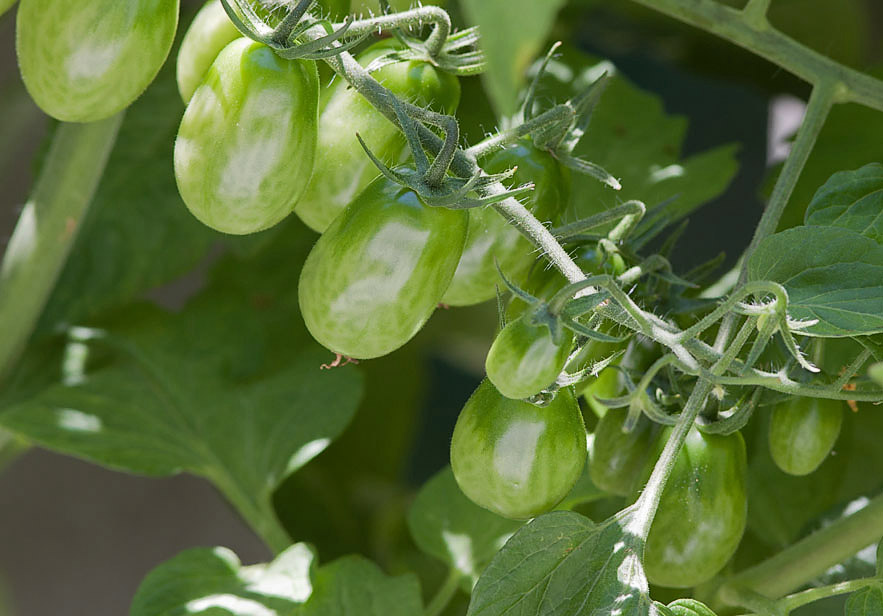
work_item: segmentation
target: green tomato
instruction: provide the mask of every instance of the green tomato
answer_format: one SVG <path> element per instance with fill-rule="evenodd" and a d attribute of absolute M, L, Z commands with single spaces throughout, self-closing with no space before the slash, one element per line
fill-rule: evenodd
<path fill-rule="evenodd" d="M 179 91 L 184 102 L 189 102 L 197 88 L 202 82 L 206 74 L 219 53 L 231 42 L 241 37 L 240 33 L 230 20 L 220 1 L 221 0 L 209 0 L 197 14 L 185 34 L 178 53 L 177 62 L 177 80 Z"/>
<path fill-rule="evenodd" d="M 92 122 L 109 117 L 130 105 L 151 83 L 163 64 L 171 48 L 177 27 L 179 0 L 92 0 L 85 2 L 66 0 L 22 0 L 17 12 L 16 45 L 20 70 L 27 90 L 40 108 L 57 119 L 69 122 Z"/>
<path fill-rule="evenodd" d="M 217 58 L 189 103 L 180 126 L 174 152 L 175 173 L 182 198 L 196 218 L 218 231 L 233 234 L 253 233 L 273 226 L 288 215 L 303 192 L 311 172 L 315 153 L 318 94 L 318 79 L 314 61 L 283 60 L 267 46 L 241 37 L 228 45 Z"/>
<path fill-rule="evenodd" d="M 843 416 L 843 405 L 842 401 L 799 397 L 794 397 L 773 407 L 769 427 L 769 444 L 772 457 L 778 467 L 785 472 L 794 475 L 807 475 L 816 470 L 829 455 L 840 433 Z"/>
<path fill-rule="evenodd" d="M 554 382 L 564 368 L 571 351 L 573 336 L 569 330 L 562 331 L 562 340 L 557 345 L 548 326 L 531 322 L 530 315 L 525 315 L 506 325 L 497 336 L 488 353 L 485 364 L 488 378 L 504 396 L 515 399 L 522 399 L 535 395 Z"/>
<path fill-rule="evenodd" d="M 608 409 L 596 426 L 589 456 L 589 473 L 594 484 L 608 493 L 620 496 L 627 496 L 633 492 L 637 481 L 642 473 L 656 436 L 656 424 L 642 415 L 632 432 L 623 432 L 623 426 L 628 415 L 628 410 L 623 408 Z"/>
<path fill-rule="evenodd" d="M 496 263 L 508 278 L 517 280 L 525 276 L 538 258 L 536 247 L 492 207 L 470 209 L 470 229 L 463 255 L 454 278 L 443 299 L 444 303 L 454 306 L 472 305 L 494 298 L 498 288 L 502 287 Z M 568 199 L 569 176 L 550 154 L 536 148 L 527 140 L 493 155 L 482 167 L 489 173 L 499 173 L 517 166 L 511 185 L 516 186 L 532 183 L 536 186 L 525 202 L 526 207 L 542 222 L 555 221 Z"/>
<path fill-rule="evenodd" d="M 304 321 L 316 340 L 332 351 L 348 357 L 367 359 L 385 355 L 404 345 L 419 331 L 435 309 L 454 273 L 466 238 L 468 219 L 465 212 L 425 206 L 414 192 L 381 177 L 369 185 L 333 223 L 318 241 L 308 256 L 300 277 L 299 300 Z"/>
<path fill-rule="evenodd" d="M 352 87 L 338 78 L 335 83 L 319 118 L 318 145 L 321 156 L 317 159 L 314 172 L 307 191 L 296 207 L 295 212 L 308 226 L 319 232 L 324 232 L 341 211 L 378 175 L 379 171 L 365 153 L 357 138 L 357 133 L 362 137 L 373 153 L 388 164 L 403 162 L 409 153 L 404 135 Z M 387 65 L 372 73 L 373 77 L 401 99 L 445 113 L 453 113 L 459 101 L 460 89 L 457 78 L 421 61 L 410 61 Z M 383 41 L 371 47 L 358 57 L 365 67 L 373 60 L 389 50 L 391 43 Z"/>
<path fill-rule="evenodd" d="M 643 564 L 649 581 L 660 586 L 680 588 L 693 587 L 710 579 L 722 569 L 736 551 L 744 531 L 747 517 L 746 482 L 746 452 L 743 437 L 737 432 L 726 436 L 704 434 L 693 426 L 687 437 L 664 490 L 646 542 Z M 644 479 L 648 478 L 673 429 L 665 428 L 657 442 L 651 464 L 645 468 Z"/>
<path fill-rule="evenodd" d="M 548 511 L 566 496 L 582 473 L 586 462 L 586 435 L 581 413 L 573 393 L 563 388 L 547 407 L 539 407 L 524 401 L 505 398 L 487 379 L 482 382 L 461 411 L 454 430 L 451 447 L 451 466 L 460 489 L 478 505 L 509 518 L 527 519 Z"/>

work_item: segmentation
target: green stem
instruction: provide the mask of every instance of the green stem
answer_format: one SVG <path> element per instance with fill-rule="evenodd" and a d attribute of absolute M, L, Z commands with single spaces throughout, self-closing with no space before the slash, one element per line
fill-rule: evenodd
<path fill-rule="evenodd" d="M 741 278 L 743 282 L 746 277 L 750 257 L 761 241 L 775 232 L 790 198 L 815 144 L 834 101 L 836 88 L 829 82 L 822 82 L 814 88 L 807 107 L 806 114 L 785 164 L 775 186 L 769 202 L 757 227 L 753 238 L 745 253 Z"/>
<path fill-rule="evenodd" d="M 451 568 L 447 577 L 443 584 L 437 591 L 425 609 L 424 616 L 438 616 L 447 606 L 458 590 L 462 574 L 455 568 Z"/>
<path fill-rule="evenodd" d="M 544 128 L 556 125 L 569 120 L 573 117 L 573 110 L 562 104 L 550 109 L 538 116 L 510 129 L 502 130 L 467 149 L 466 154 L 474 159 L 479 160 L 500 149 L 519 140 L 523 137 Z"/>
<path fill-rule="evenodd" d="M 430 57 L 434 58 L 439 55 L 451 32 L 452 26 L 451 20 L 447 12 L 439 7 L 430 5 L 417 7 L 409 10 L 353 22 L 348 31 L 348 35 L 353 36 L 367 35 L 382 29 L 399 28 L 416 28 L 426 24 L 434 25 L 433 30 L 426 42 L 426 49 Z M 335 25 L 335 29 L 342 27 L 343 23 Z"/>
<path fill-rule="evenodd" d="M 636 535 L 646 540 L 651 525 L 662 496 L 663 490 L 673 469 L 686 438 L 713 387 L 712 381 L 701 379 L 694 387 L 680 416 L 647 483 L 636 504 L 637 512 L 634 524 L 629 528 Z M 755 319 L 749 317 L 723 357 L 711 369 L 712 374 L 721 374 L 728 369 L 753 331 Z"/>
<path fill-rule="evenodd" d="M 213 474 L 209 479 L 215 484 L 225 497 L 235 508 L 246 522 L 275 554 L 279 554 L 292 544 L 291 538 L 279 520 L 272 505 L 270 494 L 256 496 L 242 492 L 229 477 Z"/>
<path fill-rule="evenodd" d="M 717 591 L 717 597 L 729 604 L 737 605 L 740 589 L 748 589 L 771 598 L 781 597 L 820 575 L 830 568 L 880 539 L 883 535 L 883 494 L 872 499 L 865 508 L 822 529 L 796 543 L 763 562 L 743 571 L 728 579 Z"/>
<path fill-rule="evenodd" d="M 819 600 L 839 595 L 852 593 L 873 584 L 881 582 L 878 578 L 862 578 L 847 581 L 831 585 L 813 588 L 788 596 L 780 602 L 788 613 L 800 607 Z"/>
<path fill-rule="evenodd" d="M 772 0 L 750 0 L 742 11 L 746 21 L 754 26 L 758 30 L 768 27 L 767 13 Z"/>
<path fill-rule="evenodd" d="M 58 127 L 42 170 L 31 197 L 24 208 L 11 238 L 0 268 L 0 322 L 3 326 L 3 334 L 0 338 L 0 379 L 7 376 L 27 342 L 68 256 L 105 168 L 123 117 L 121 113 L 108 119 L 88 124 L 62 124 Z"/>
<path fill-rule="evenodd" d="M 836 102 L 855 102 L 883 112 L 883 82 L 868 75 L 844 66 L 801 44 L 772 27 L 764 20 L 752 19 L 764 3 L 757 1 L 750 3 L 748 8 L 755 4 L 747 18 L 742 11 L 726 6 L 717 0 L 633 0 L 638 3 L 721 37 L 758 55 L 785 69 L 809 83 L 817 85 L 824 82 L 841 84 L 837 92 Z"/>

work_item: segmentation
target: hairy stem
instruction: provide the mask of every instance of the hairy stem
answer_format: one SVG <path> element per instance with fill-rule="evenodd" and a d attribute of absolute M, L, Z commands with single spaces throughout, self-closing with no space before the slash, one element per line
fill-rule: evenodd
<path fill-rule="evenodd" d="M 122 112 L 108 119 L 88 124 L 61 124 L 58 128 L 43 167 L 32 194 L 25 206 L 11 238 L 0 268 L 0 321 L 3 325 L 3 333 L 0 337 L 0 380 L 7 376 L 26 344 L 63 267 L 97 188 L 116 138 L 123 117 Z"/>
<path fill-rule="evenodd" d="M 350 36 L 365 35 L 385 29 L 396 28 L 415 28 L 427 24 L 435 26 L 426 41 L 426 49 L 431 57 L 437 57 L 441 52 L 444 44 L 451 33 L 452 25 L 448 13 L 440 7 L 430 5 L 419 7 L 406 11 L 355 21 L 351 24 L 348 32 Z M 335 28 L 342 28 L 344 24 L 336 24 Z"/>
<path fill-rule="evenodd" d="M 836 102 L 855 102 L 883 112 L 883 82 L 868 75 L 844 66 L 801 44 L 769 25 L 765 20 L 751 19 L 766 4 L 758 0 L 750 3 L 748 17 L 741 11 L 727 6 L 716 0 L 633 0 L 638 3 L 721 37 L 776 64 L 811 84 L 838 83 Z"/>
<path fill-rule="evenodd" d="M 636 504 L 638 511 L 635 524 L 630 530 L 640 537 L 646 539 L 665 486 L 673 469 L 687 436 L 713 387 L 711 380 L 702 379 L 695 385 L 680 416 L 650 477 Z M 736 338 L 725 354 L 711 369 L 712 374 L 723 374 L 734 360 L 754 329 L 756 319 L 748 318 Z"/>
<path fill-rule="evenodd" d="M 717 591 L 717 597 L 729 604 L 738 605 L 739 589 L 748 589 L 773 599 L 781 597 L 820 575 L 833 566 L 883 538 L 883 494 L 872 499 L 863 509 L 828 526 L 805 538 L 765 561 L 741 572 L 727 580 Z"/>

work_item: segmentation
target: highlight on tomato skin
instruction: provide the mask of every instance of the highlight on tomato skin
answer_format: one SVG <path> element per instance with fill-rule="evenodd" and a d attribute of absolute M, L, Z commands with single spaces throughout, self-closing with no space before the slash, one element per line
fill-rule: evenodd
<path fill-rule="evenodd" d="M 370 184 L 336 219 L 318 240 L 308 256 L 300 276 L 298 294 L 302 316 L 309 331 L 318 342 L 333 352 L 356 359 L 368 359 L 383 356 L 403 346 L 420 330 L 435 310 L 455 271 L 467 233 L 468 218 L 465 211 L 426 206 L 413 191 L 381 177 Z"/>
<path fill-rule="evenodd" d="M 316 151 L 318 92 L 318 75 L 314 61 L 282 59 L 267 46 L 246 38 L 239 38 L 223 48 L 189 102 L 179 129 L 174 152 L 175 177 L 182 199 L 193 215 L 207 226 L 224 233 L 241 235 L 258 232 L 275 225 L 291 213 L 311 174 Z"/>
<path fill-rule="evenodd" d="M 153 81 L 171 50 L 178 22 L 179 0 L 91 0 L 87 3 L 64 0 L 20 0 L 16 16 L 16 50 L 22 78 L 31 97 L 42 110 L 56 119 L 67 122 L 92 122 L 107 118 L 128 107 Z"/>
<path fill-rule="evenodd" d="M 500 394 L 490 381 L 485 378 L 467 402 L 458 417 L 451 443 L 451 466 L 460 489 L 475 503 L 502 516 L 515 519 L 528 519 L 550 510 L 565 497 L 582 474 L 586 461 L 586 434 L 581 412 L 572 391 L 568 388 L 561 389 L 549 406 L 540 407 L 521 400 L 509 399 Z"/>

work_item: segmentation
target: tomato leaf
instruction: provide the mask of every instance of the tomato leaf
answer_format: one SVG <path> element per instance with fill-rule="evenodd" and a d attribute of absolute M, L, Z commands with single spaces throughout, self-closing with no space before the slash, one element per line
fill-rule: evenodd
<path fill-rule="evenodd" d="M 660 610 L 649 598 L 647 581 L 640 563 L 640 557 L 643 547 L 641 539 L 628 530 L 629 514 L 616 516 L 600 524 L 573 512 L 551 512 L 530 522 L 512 537 L 485 570 L 474 589 L 468 616 L 491 616 L 515 613 L 551 616 L 612 616 L 616 614 L 635 616 L 659 616 Z"/>
<path fill-rule="evenodd" d="M 236 616 L 252 616 L 256 614 L 292 615 L 302 613 L 299 608 L 312 594 L 315 553 L 304 544 L 295 544 L 283 552 L 272 563 L 249 566 L 242 566 L 237 556 L 226 548 L 198 548 L 185 551 L 152 570 L 142 582 L 133 599 L 130 616 L 169 616 L 180 613 L 198 614 L 219 612 Z"/>
<path fill-rule="evenodd" d="M 243 567 L 236 555 L 226 548 L 200 548 L 188 550 L 157 567 L 145 578 L 134 597 L 130 612 L 131 616 L 171 616 L 175 614 L 210 614 L 221 613 L 240 616 L 414 616 L 423 613 L 418 579 L 412 575 L 389 577 L 370 561 L 358 556 L 345 557 L 316 569 L 314 550 L 300 542 L 288 548 L 271 563 Z"/>
<path fill-rule="evenodd" d="M 457 485 L 449 466 L 429 480 L 419 492 L 408 514 L 408 527 L 415 542 L 421 550 L 455 568 L 474 583 L 487 564 L 522 523 L 504 518 L 477 506 L 463 494 Z"/>
<path fill-rule="evenodd" d="M 836 173 L 819 189 L 808 207 L 805 217 L 807 225 L 834 226 L 848 228 L 883 245 L 883 164 L 873 163 L 856 170 Z"/>
<path fill-rule="evenodd" d="M 530 0 L 464 0 L 461 4 L 470 24 L 480 26 L 482 36 L 482 47 L 487 57 L 488 71 L 486 75 L 486 85 L 498 115 L 511 115 L 516 111 L 519 91 L 524 83 L 528 68 L 539 53 L 553 25 L 557 12 L 565 4 L 564 0 L 545 0 L 541 2 Z"/>
<path fill-rule="evenodd" d="M 883 140 L 883 113 L 857 104 L 835 105 L 830 112 L 797 184 L 782 219 L 779 229 L 801 224 L 804 219 L 805 210 L 819 186 L 834 174 L 844 169 L 856 169 L 874 161 L 880 161 L 881 153 L 880 145 Z M 770 192 L 778 174 L 770 174 L 766 192 Z M 883 70 L 878 69 L 867 72 L 878 78 L 883 77 Z M 826 30 L 842 32 L 828 21 L 825 26 Z M 834 10 L 841 9 L 839 4 Z"/>
<path fill-rule="evenodd" d="M 319 569 L 315 577 L 313 594 L 303 608 L 303 616 L 420 616 L 423 612 L 419 580 L 412 574 L 393 577 L 386 576 L 376 565 L 364 558 L 357 556 L 349 556 L 337 560 Z"/>
<path fill-rule="evenodd" d="M 556 60 L 543 83 L 543 95 L 562 101 L 575 94 L 606 72 L 610 75 L 607 87 L 594 111 L 586 134 L 574 151 L 574 155 L 600 165 L 621 181 L 622 189 L 615 192 L 589 176 L 574 173 L 571 203 L 562 222 L 578 220 L 633 199 L 642 200 L 650 209 L 634 234 L 649 239 L 649 234 L 686 216 L 725 191 L 738 170 L 737 146 L 726 145 L 682 159 L 681 152 L 687 133 L 687 121 L 684 117 L 667 114 L 660 97 L 635 86 L 609 61 L 565 49 L 560 62 Z"/>
<path fill-rule="evenodd" d="M 282 480 L 321 452 L 350 422 L 361 396 L 362 378 L 356 369 L 320 371 L 330 355 L 309 338 L 297 315 L 297 294 L 290 269 L 278 263 L 296 266 L 311 238 L 295 220 L 291 229 L 257 258 L 241 261 L 229 256 L 216 267 L 211 285 L 176 315 L 145 304 L 135 304 L 88 328 L 71 328 L 62 352 L 43 357 L 44 364 L 25 358 L 21 370 L 39 370 L 60 376 L 60 382 L 50 384 L 44 379 L 15 375 L 0 424 L 44 446 L 114 468 L 151 475 L 165 475 L 186 471 L 211 479 L 247 516 L 249 507 L 269 508 L 272 491 Z"/>
<path fill-rule="evenodd" d="M 873 240 L 849 229 L 827 226 L 802 226 L 777 233 L 763 240 L 749 259 L 749 278 L 754 281 L 769 280 L 782 284 L 789 292 L 789 315 L 802 320 L 818 319 L 818 323 L 801 331 L 809 335 L 824 337 L 859 336 L 883 331 L 883 247 Z"/>
<path fill-rule="evenodd" d="M 850 595 L 846 602 L 844 612 L 845 616 L 883 616 L 883 584 L 876 584 L 864 588 Z"/>
<path fill-rule="evenodd" d="M 714 612 L 707 606 L 699 601 L 692 599 L 678 599 L 667 606 L 673 616 L 716 616 Z"/>

